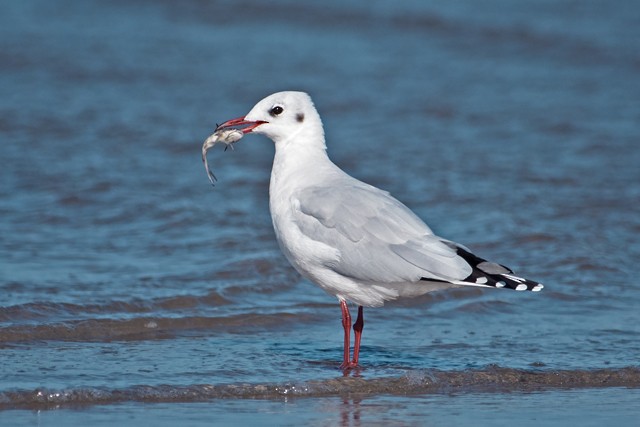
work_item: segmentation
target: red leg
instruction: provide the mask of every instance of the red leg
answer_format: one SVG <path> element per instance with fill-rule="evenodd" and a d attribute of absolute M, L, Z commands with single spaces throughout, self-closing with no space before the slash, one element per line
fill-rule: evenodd
<path fill-rule="evenodd" d="M 348 307 L 345 301 L 341 299 L 340 304 L 342 312 L 342 323 L 344 330 L 344 349 L 343 362 L 341 366 L 342 369 L 347 369 L 350 365 L 350 338 L 351 318 Z"/>
<path fill-rule="evenodd" d="M 356 321 L 353 326 L 355 334 L 355 340 L 353 358 L 351 366 L 355 367 L 358 363 L 360 347 L 362 332 L 364 324 L 363 311 L 363 307 L 359 305 L 358 310 L 358 316 Z"/>

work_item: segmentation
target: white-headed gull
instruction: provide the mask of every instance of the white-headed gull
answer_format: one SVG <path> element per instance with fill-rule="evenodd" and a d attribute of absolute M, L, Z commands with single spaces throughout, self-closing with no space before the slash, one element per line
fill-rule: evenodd
<path fill-rule="evenodd" d="M 246 116 L 224 122 L 216 129 L 239 128 L 245 133 L 264 134 L 276 144 L 270 183 L 270 209 L 276 237 L 284 255 L 299 273 L 338 299 L 341 305 L 344 334 L 344 353 L 342 369 L 357 367 L 363 324 L 363 306 L 378 307 L 390 300 L 413 297 L 437 290 L 463 286 L 539 291 L 544 285 L 514 275 L 508 267 L 479 258 L 463 246 L 436 236 L 426 224 L 403 204 L 386 192 L 351 177 L 334 164 L 327 155 L 322 121 L 309 95 L 303 92 L 287 91 L 273 94 L 258 102 Z M 358 317 L 353 327 L 355 334 L 354 353 L 350 359 L 350 335 L 351 321 L 347 301 L 358 304 Z"/>

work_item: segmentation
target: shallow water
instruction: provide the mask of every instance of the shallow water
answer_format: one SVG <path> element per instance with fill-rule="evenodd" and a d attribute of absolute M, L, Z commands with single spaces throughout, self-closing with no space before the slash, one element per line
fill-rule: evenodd
<path fill-rule="evenodd" d="M 164 403 L 143 404 L 133 403 L 86 407 L 76 407 L 45 411 L 15 410 L 0 412 L 0 422 L 7 418 L 14 426 L 31 425 L 63 425 L 67 426 L 136 425 L 170 426 L 179 425 L 271 425 L 294 426 L 302 425 L 319 426 L 412 426 L 491 425 L 558 426 L 566 426 L 578 421 L 584 426 L 621 425 L 635 425 L 637 421 L 637 403 L 640 393 L 638 389 L 613 389 L 557 391 L 541 393 L 519 393 L 499 394 L 473 393 L 438 395 L 389 396 L 385 394 L 367 397 L 319 397 L 312 399 L 289 398 L 275 399 L 221 399 L 214 402 Z"/>
<path fill-rule="evenodd" d="M 165 424 L 184 418 L 196 423 L 243 421 L 292 424 L 291 417 L 322 425 L 396 422 L 415 426 L 427 414 L 434 425 L 471 424 L 476 421 L 575 422 L 597 425 L 597 405 L 614 404 L 620 425 L 629 420 L 637 397 L 640 324 L 637 309 L 640 292 L 634 261 L 640 256 L 640 129 L 640 54 L 640 7 L 633 1 L 619 3 L 542 1 L 529 4 L 497 1 L 370 3 L 366 9 L 352 0 L 319 4 L 236 2 L 6 2 L 0 5 L 0 218 L 0 410 L 0 422 L 33 423 L 35 418 L 72 426 L 89 417 L 97 423 L 140 424 L 143 415 Z M 342 378 L 340 311 L 336 301 L 294 273 L 276 247 L 268 211 L 268 183 L 273 144 L 259 136 L 242 138 L 233 151 L 214 150 L 208 155 L 219 181 L 212 190 L 201 163 L 200 146 L 218 122 L 242 115 L 267 93 L 287 89 L 308 90 L 324 119 L 330 156 L 349 173 L 387 190 L 412 208 L 439 233 L 547 285 L 539 294 L 458 289 L 367 310 L 360 370 Z"/>

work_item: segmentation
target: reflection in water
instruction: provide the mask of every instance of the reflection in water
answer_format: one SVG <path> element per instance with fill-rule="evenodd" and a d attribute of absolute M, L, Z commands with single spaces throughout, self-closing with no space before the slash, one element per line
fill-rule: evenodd
<path fill-rule="evenodd" d="M 361 426 L 361 408 L 360 404 L 362 399 L 358 398 L 343 398 L 342 403 L 340 407 L 341 421 L 341 426 L 346 427 L 357 427 Z"/>
<path fill-rule="evenodd" d="M 360 378 L 362 375 L 362 369 L 361 365 L 356 366 L 358 367 L 343 370 L 343 377 L 347 377 Z"/>

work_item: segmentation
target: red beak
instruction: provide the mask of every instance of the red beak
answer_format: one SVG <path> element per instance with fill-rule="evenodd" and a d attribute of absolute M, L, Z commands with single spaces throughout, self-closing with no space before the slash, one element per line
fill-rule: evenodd
<path fill-rule="evenodd" d="M 245 134 L 249 133 L 258 126 L 269 122 L 263 121 L 249 121 L 245 120 L 245 117 L 239 117 L 241 118 L 232 119 L 225 122 L 221 124 L 216 127 L 216 131 L 227 128 L 235 128 L 241 130 Z"/>

